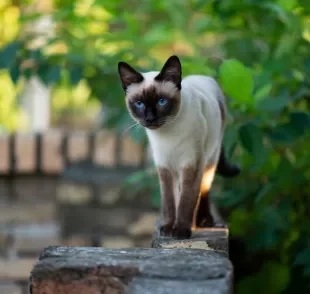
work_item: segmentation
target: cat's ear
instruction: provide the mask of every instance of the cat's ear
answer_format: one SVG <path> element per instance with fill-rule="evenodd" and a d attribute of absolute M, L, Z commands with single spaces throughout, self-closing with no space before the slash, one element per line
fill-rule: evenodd
<path fill-rule="evenodd" d="M 122 84 L 124 90 L 126 91 L 127 87 L 134 83 L 138 83 L 142 82 L 144 78 L 143 77 L 141 74 L 134 69 L 128 64 L 124 62 L 119 62 L 118 65 L 118 70 Z"/>
<path fill-rule="evenodd" d="M 182 74 L 182 70 L 181 63 L 178 57 L 174 55 L 170 57 L 169 57 L 159 74 L 155 77 L 155 80 L 160 81 L 170 81 L 174 83 L 177 87 L 179 89 L 181 89 Z"/>

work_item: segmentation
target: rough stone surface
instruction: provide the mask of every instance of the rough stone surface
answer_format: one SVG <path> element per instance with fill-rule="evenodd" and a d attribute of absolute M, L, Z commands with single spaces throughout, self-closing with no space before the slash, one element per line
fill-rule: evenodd
<path fill-rule="evenodd" d="M 167 280 L 157 279 L 141 278 L 137 277 L 139 278 L 134 278 L 129 287 L 128 293 L 139 294 L 168 294 L 172 293 L 179 294 L 215 294 L 230 293 L 230 284 L 225 278 L 212 280 L 200 281 L 192 281 L 186 280 L 182 281 L 178 280 Z"/>
<path fill-rule="evenodd" d="M 155 235 L 155 237 L 152 243 L 152 248 L 171 248 L 169 249 L 178 248 L 185 248 L 200 249 L 222 251 L 228 253 L 228 229 L 224 228 L 222 229 L 218 228 L 211 228 L 209 229 L 204 229 L 194 230 L 190 239 L 179 240 L 175 240 L 171 238 L 163 237 L 159 237 L 157 232 Z"/>
<path fill-rule="evenodd" d="M 224 252 L 220 252 L 197 249 L 112 249 L 77 247 L 48 247 L 41 255 L 31 274 L 31 286 L 32 294 L 63 294 L 67 293 L 86 294 L 102 293 L 107 294 L 154 294 L 185 293 L 200 294 L 204 293 L 219 294 L 231 293 L 230 289 L 232 277 L 232 266 Z"/>

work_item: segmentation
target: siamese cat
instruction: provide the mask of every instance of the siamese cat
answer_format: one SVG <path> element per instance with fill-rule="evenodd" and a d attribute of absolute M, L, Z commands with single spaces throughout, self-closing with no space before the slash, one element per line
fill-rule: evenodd
<path fill-rule="evenodd" d="M 229 163 L 225 156 L 222 142 L 225 125 L 226 111 L 225 97 L 216 81 L 211 77 L 200 75 L 191 75 L 182 79 L 182 69 L 180 59 L 176 56 L 171 56 L 160 71 L 152 71 L 144 73 L 137 71 L 125 62 L 118 62 L 118 70 L 122 86 L 125 92 L 126 106 L 133 119 L 145 128 L 150 144 L 160 183 L 162 202 L 162 223 L 160 227 L 160 235 L 179 239 L 184 238 L 190 238 L 194 215 L 196 214 L 196 225 L 201 226 L 207 226 L 211 227 L 216 225 L 211 215 L 208 195 L 216 172 L 226 177 L 232 177 L 238 175 L 240 171 L 238 166 Z"/>

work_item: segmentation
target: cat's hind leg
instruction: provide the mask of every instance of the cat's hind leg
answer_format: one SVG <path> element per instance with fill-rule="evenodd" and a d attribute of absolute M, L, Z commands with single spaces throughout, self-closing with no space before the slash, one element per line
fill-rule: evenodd
<path fill-rule="evenodd" d="M 218 163 L 220 159 L 221 155 L 223 151 L 221 147 L 221 149 L 217 149 L 211 157 L 204 170 L 200 187 L 200 191 L 198 200 L 196 206 L 195 214 L 195 218 L 193 218 L 193 227 L 223 227 L 223 224 L 215 223 L 214 219 L 211 212 L 210 192 L 217 169 Z"/>

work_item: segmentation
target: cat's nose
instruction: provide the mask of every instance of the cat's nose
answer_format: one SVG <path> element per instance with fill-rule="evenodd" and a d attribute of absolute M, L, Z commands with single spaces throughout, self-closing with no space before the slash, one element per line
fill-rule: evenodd
<path fill-rule="evenodd" d="M 147 118 L 144 120 L 148 123 L 152 123 L 155 122 L 156 118 L 154 117 L 152 118 Z"/>
<path fill-rule="evenodd" d="M 153 123 L 156 119 L 156 118 L 152 113 L 148 112 L 145 118 L 145 121 L 148 123 Z"/>

